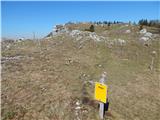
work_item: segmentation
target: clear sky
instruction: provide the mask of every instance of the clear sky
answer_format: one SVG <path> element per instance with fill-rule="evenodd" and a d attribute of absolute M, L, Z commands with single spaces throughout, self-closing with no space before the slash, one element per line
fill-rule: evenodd
<path fill-rule="evenodd" d="M 69 21 L 76 22 L 95 21 L 105 21 L 103 20 L 111 21 L 115 21 L 113 20 L 126 22 L 131 21 L 135 21 L 137 22 L 138 20 L 143 18 L 148 19 L 160 19 L 160 2 L 156 1 L 141 2 L 131 2 L 127 1 L 123 2 L 92 2 L 72 2 L 74 1 L 70 2 L 42 1 L 40 2 L 36 1 L 25 1 L 27 2 L 21 1 L 3 1 L 2 3 L 1 1 L 2 19 L 2 37 L 15 38 L 23 37 L 30 38 L 33 36 L 33 32 L 35 32 L 37 37 L 42 37 L 48 34 L 52 29 L 54 25 L 58 24 L 62 24 L 67 22 Z"/>

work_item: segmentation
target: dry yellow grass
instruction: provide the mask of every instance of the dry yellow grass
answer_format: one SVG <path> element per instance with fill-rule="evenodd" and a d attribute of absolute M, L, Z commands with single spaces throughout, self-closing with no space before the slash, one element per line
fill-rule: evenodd
<path fill-rule="evenodd" d="M 109 95 L 110 107 L 108 112 L 105 116 L 105 120 L 159 120 L 160 116 L 159 112 L 160 108 L 160 99 L 159 92 L 160 94 L 159 83 L 159 58 L 158 60 L 159 52 L 159 43 L 156 39 L 151 46 L 147 47 L 137 43 L 135 39 L 139 38 L 136 35 L 126 36 L 122 33 L 120 37 L 125 37 L 129 41 L 126 46 L 122 48 L 118 46 L 107 47 L 108 45 L 103 42 L 96 43 L 92 40 L 85 41 L 82 48 L 79 50 L 79 42 L 75 42 L 73 39 L 66 35 L 57 36 L 52 39 L 40 41 L 40 44 L 35 41 L 25 41 L 18 43 L 13 43 L 9 49 L 2 50 L 2 57 L 20 56 L 22 57 L 8 61 L 2 60 L 2 103 L 2 120 L 33 120 L 37 119 L 48 120 L 73 120 L 77 119 L 86 120 L 99 120 L 97 102 L 93 99 L 94 87 L 89 81 L 99 81 L 101 73 L 105 70 L 108 74 L 108 79 L 106 83 L 109 87 Z M 154 70 L 150 71 L 148 67 L 150 65 L 151 59 L 150 53 L 154 50 L 157 52 L 154 65 Z M 114 38 L 115 33 L 111 34 L 112 30 L 106 32 L 110 35 L 110 38 Z M 76 110 L 77 105 L 76 104 L 77 100 L 80 104 L 81 109 Z"/>

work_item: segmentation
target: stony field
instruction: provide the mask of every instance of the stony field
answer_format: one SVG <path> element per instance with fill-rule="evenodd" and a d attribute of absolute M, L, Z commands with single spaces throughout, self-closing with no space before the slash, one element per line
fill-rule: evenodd
<path fill-rule="evenodd" d="M 145 27 L 140 31 L 139 26 L 129 25 L 111 25 L 110 27 L 106 26 L 95 25 L 95 32 L 86 31 L 83 29 L 88 28 L 89 24 L 76 24 L 72 25 L 66 25 L 64 30 L 41 40 L 8 41 L 1 41 L 1 68 L 2 66 L 1 73 L 2 78 L 1 83 L 1 110 L 2 120 L 99 120 L 98 107 L 98 102 L 94 98 L 94 82 L 99 81 L 101 75 L 105 70 L 107 73 L 107 79 L 106 83 L 109 88 L 109 101 L 110 103 L 109 110 L 105 115 L 105 120 L 159 120 L 160 118 L 160 70 L 159 66 L 160 62 L 159 56 L 160 50 L 160 32 L 159 28 Z"/>

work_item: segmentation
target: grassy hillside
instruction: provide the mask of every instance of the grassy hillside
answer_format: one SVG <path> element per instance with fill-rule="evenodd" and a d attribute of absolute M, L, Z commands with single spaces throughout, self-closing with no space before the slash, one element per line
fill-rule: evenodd
<path fill-rule="evenodd" d="M 105 116 L 105 120 L 159 120 L 160 116 L 159 112 L 160 108 L 160 92 L 159 85 L 160 81 L 159 76 L 160 71 L 159 64 L 160 66 L 159 51 L 159 42 L 160 36 L 158 35 L 150 40 L 149 45 L 142 44 L 139 40 L 141 36 L 139 33 L 138 26 L 113 25 L 108 30 L 108 26 L 104 27 L 100 26 L 95 27 L 95 33 L 106 38 L 104 41 L 97 42 L 91 39 L 86 39 L 85 37 L 81 40 L 77 40 L 69 35 L 64 33 L 39 41 L 28 40 L 19 42 L 7 43 L 2 43 L 2 77 L 1 86 L 2 91 L 1 95 L 2 99 L 2 119 L 5 120 L 82 120 L 99 120 L 98 109 L 98 102 L 94 100 L 94 86 L 93 82 L 99 81 L 101 75 L 105 70 L 107 73 L 107 79 L 106 83 L 109 88 L 109 98 L 110 106 L 108 111 Z M 78 25 L 71 25 L 66 27 L 73 30 L 77 29 L 82 31 L 91 25 Z M 121 45 L 115 42 L 116 39 L 121 39 L 125 40 L 125 44 Z M 157 33 L 158 29 L 147 28 L 148 31 Z M 153 69 L 150 69 L 152 60 L 154 57 L 153 66 L 152 64 Z M 125 33 L 126 30 L 130 30 L 130 33 Z M 153 51 L 157 52 L 153 55 Z"/>

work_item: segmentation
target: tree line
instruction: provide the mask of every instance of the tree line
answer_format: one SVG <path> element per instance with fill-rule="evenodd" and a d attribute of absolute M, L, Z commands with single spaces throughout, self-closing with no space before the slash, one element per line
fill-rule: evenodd
<path fill-rule="evenodd" d="M 91 22 L 91 23 L 98 24 L 119 24 L 124 22 L 116 21 L 99 21 L 97 22 L 96 20 L 95 22 Z"/>
<path fill-rule="evenodd" d="M 160 20 L 152 20 L 143 19 L 139 20 L 136 24 L 136 22 L 132 22 L 130 21 L 128 22 L 129 24 L 140 25 L 152 26 L 156 27 L 160 27 Z M 95 22 L 91 21 L 88 23 L 95 24 L 99 24 L 97 25 L 104 24 L 110 25 L 113 24 L 122 24 L 125 22 L 117 21 L 93 21 Z M 65 23 L 68 24 L 76 24 L 73 22 L 67 22 L 69 23 Z M 76 23 L 80 23 L 82 22 L 78 22 Z"/>
<path fill-rule="evenodd" d="M 155 27 L 159 27 L 160 29 L 160 20 L 152 20 L 143 19 L 139 20 L 138 24 L 141 25 L 151 26 Z"/>

